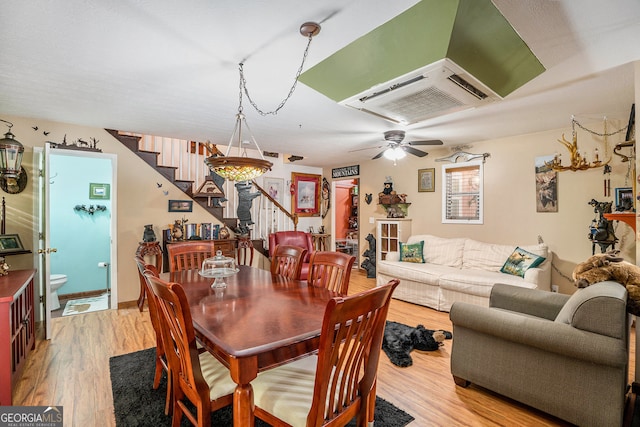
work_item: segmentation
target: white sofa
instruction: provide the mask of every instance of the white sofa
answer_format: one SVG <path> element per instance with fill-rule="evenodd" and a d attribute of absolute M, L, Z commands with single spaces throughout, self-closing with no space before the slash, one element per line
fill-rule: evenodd
<path fill-rule="evenodd" d="M 461 301 L 489 307 L 489 297 L 494 284 L 501 283 L 533 289 L 550 290 L 552 252 L 543 244 L 517 247 L 546 258 L 539 266 L 527 269 L 522 277 L 501 272 L 503 265 L 516 248 L 516 245 L 500 245 L 481 242 L 467 238 L 445 238 L 429 235 L 412 235 L 405 244 L 424 242 L 423 253 L 425 263 L 416 263 L 399 261 L 399 252 L 388 252 L 385 260 L 379 261 L 376 267 L 376 277 L 377 285 L 383 284 L 394 278 L 400 279 L 400 284 L 393 293 L 394 298 L 430 307 L 440 311 L 449 311 L 454 302 Z"/>

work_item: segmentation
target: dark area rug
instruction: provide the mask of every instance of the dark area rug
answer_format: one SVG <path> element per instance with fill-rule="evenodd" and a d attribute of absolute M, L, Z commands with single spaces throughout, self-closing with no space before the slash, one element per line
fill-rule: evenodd
<path fill-rule="evenodd" d="M 159 388 L 155 391 L 152 387 L 155 363 L 154 359 L 155 348 L 149 349 L 110 358 L 110 369 L 116 426 L 121 427 L 152 426 L 171 426 L 171 418 L 164 415 L 164 409 L 166 386 L 166 375 L 162 380 Z M 377 397 L 375 411 L 375 427 L 402 427 L 413 421 L 413 417 L 383 399 Z M 212 426 L 233 426 L 232 408 L 230 406 L 212 413 Z M 269 425 L 256 418 L 255 427 L 269 427 Z M 184 416 L 181 425 L 186 427 L 190 425 Z M 355 426 L 354 418 L 348 426 Z"/>

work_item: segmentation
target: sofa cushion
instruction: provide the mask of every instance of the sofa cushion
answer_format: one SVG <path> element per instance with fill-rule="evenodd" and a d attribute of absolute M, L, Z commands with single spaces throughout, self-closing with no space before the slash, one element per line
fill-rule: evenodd
<path fill-rule="evenodd" d="M 503 273 L 524 277 L 526 271 L 530 268 L 534 268 L 544 262 L 545 258 L 527 251 L 517 246 L 513 253 L 509 255 L 509 256 L 500 270 Z"/>
<path fill-rule="evenodd" d="M 434 264 L 424 263 L 412 263 L 396 261 L 382 260 L 376 267 L 378 273 L 386 274 L 391 277 L 400 279 L 401 281 L 408 280 L 424 283 L 430 286 L 437 286 L 439 277 L 452 271 L 451 267 Z"/>
<path fill-rule="evenodd" d="M 441 288 L 461 293 L 479 296 L 489 298 L 493 286 L 497 283 L 501 283 L 528 288 L 536 288 L 536 285 L 525 281 L 520 277 L 497 272 L 492 272 L 484 270 L 471 270 L 464 269 L 460 270 L 452 270 L 440 276 L 438 283 Z"/>
<path fill-rule="evenodd" d="M 400 261 L 406 262 L 419 263 L 424 263 L 423 251 L 424 241 L 419 242 L 410 244 L 400 242 Z"/>
<path fill-rule="evenodd" d="M 435 264 L 457 268 L 462 268 L 462 257 L 465 240 L 465 238 L 444 238 L 425 234 L 423 235 L 413 235 L 408 238 L 407 243 L 412 243 L 424 241 L 423 254 L 425 262 Z"/>
<path fill-rule="evenodd" d="M 476 241 L 472 239 L 466 239 L 463 252 L 462 267 L 465 269 L 471 269 L 492 271 L 499 272 L 507 259 L 514 251 L 517 246 L 511 245 L 504 245 L 487 243 Z M 547 247 L 544 243 L 538 245 L 524 246 L 520 246 L 520 248 L 537 255 L 547 258 Z"/>

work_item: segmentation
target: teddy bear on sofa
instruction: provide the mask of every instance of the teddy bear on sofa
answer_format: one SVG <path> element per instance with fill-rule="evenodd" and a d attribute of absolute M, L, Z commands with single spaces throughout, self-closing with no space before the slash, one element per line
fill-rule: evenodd
<path fill-rule="evenodd" d="M 618 256 L 619 251 L 611 251 L 594 255 L 576 266 L 572 275 L 575 285 L 579 288 L 583 288 L 602 281 L 611 280 L 619 283 L 626 288 L 628 293 L 627 306 L 627 311 L 632 314 L 636 315 L 640 315 L 640 267 L 626 261 L 621 257 Z"/>
<path fill-rule="evenodd" d="M 387 321 L 384 332 L 382 349 L 389 358 L 392 363 L 401 367 L 407 367 L 412 365 L 412 359 L 409 353 L 414 349 L 425 351 L 435 351 L 442 345 L 444 340 L 453 338 L 451 332 L 442 330 L 432 330 L 426 329 L 423 325 L 419 325 L 414 328 L 397 322 Z"/>

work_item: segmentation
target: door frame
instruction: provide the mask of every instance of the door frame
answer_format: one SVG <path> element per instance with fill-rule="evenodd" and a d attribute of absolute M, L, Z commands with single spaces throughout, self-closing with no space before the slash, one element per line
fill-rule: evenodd
<path fill-rule="evenodd" d="M 46 339 L 51 339 L 51 305 L 49 271 L 50 267 L 48 255 L 51 250 L 48 233 L 48 214 L 51 207 L 48 199 L 50 178 L 49 173 L 49 156 L 53 154 L 49 142 L 43 147 L 34 147 L 34 170 L 38 171 L 38 184 L 35 190 L 34 205 L 34 227 L 37 231 L 34 235 L 34 247 L 39 248 L 34 253 L 34 265 L 38 266 L 37 271 L 38 293 L 35 297 L 37 303 L 36 318 L 45 322 L 45 333 Z M 117 229 L 117 154 L 74 150 L 57 149 L 54 154 L 80 158 L 94 158 L 111 160 L 111 189 L 110 244 L 109 286 L 111 291 L 110 300 L 110 309 L 118 309 L 118 298 Z M 44 302 L 37 301 L 44 295 Z M 42 312 L 44 308 L 44 317 Z"/>
<path fill-rule="evenodd" d="M 336 191 L 337 183 L 344 181 L 356 181 L 359 188 L 361 180 L 359 175 L 356 176 L 346 177 L 338 179 L 333 179 L 331 182 L 331 233 L 330 242 L 332 251 L 336 251 L 336 207 L 337 209 L 336 200 Z M 361 211 L 360 207 L 358 207 L 358 254 L 356 254 L 356 261 L 354 264 L 354 268 L 360 269 L 360 258 L 361 247 L 360 243 L 361 231 L 360 215 Z"/>

